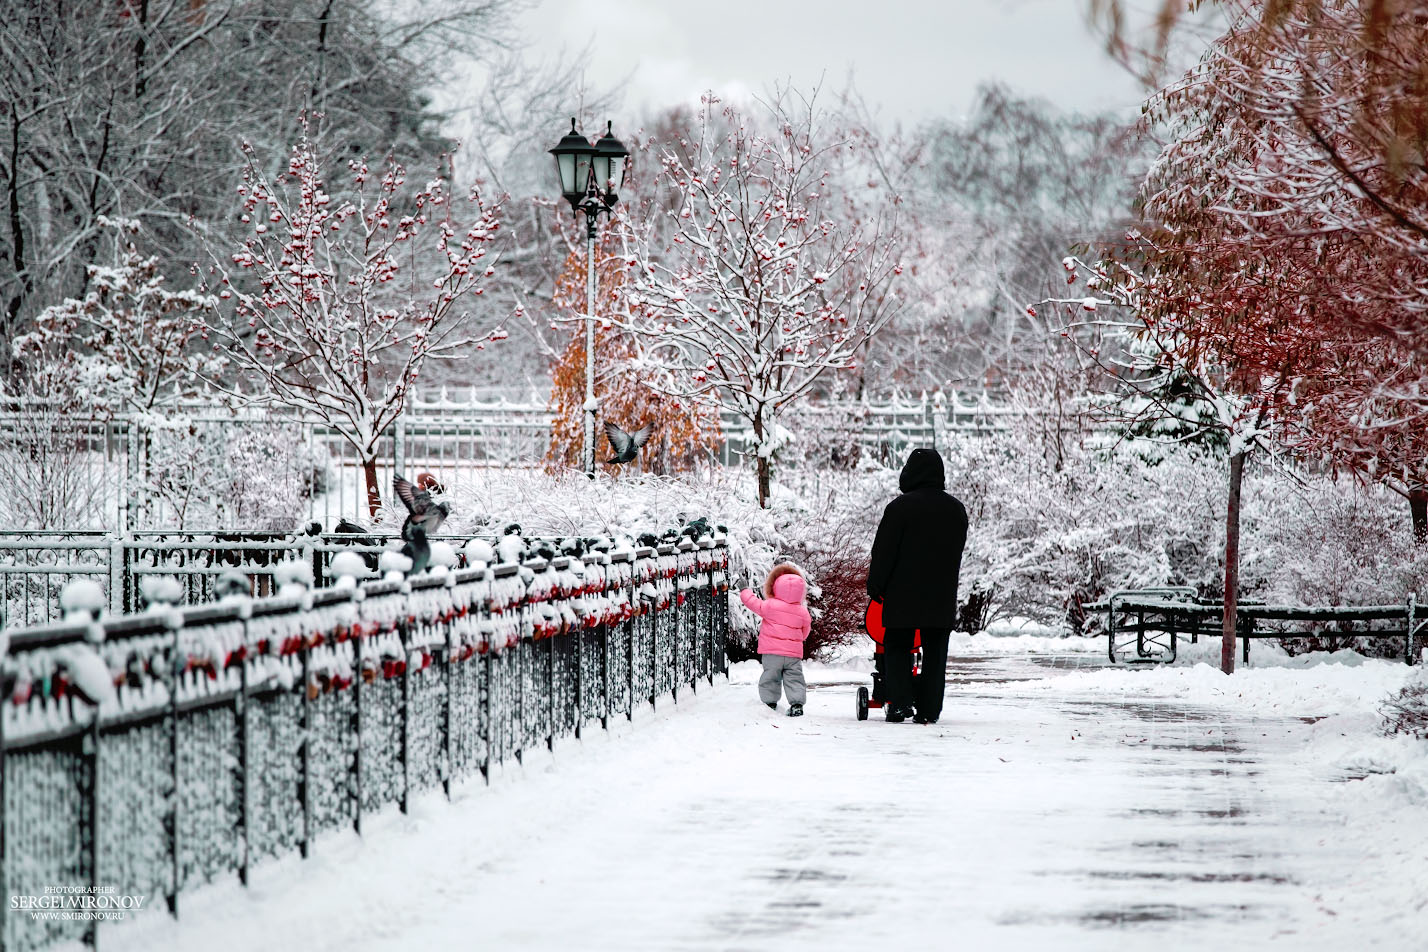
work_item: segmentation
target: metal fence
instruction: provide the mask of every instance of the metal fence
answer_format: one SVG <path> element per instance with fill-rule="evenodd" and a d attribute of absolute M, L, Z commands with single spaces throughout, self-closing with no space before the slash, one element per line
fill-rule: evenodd
<path fill-rule="evenodd" d="M 318 588 L 331 584 L 330 564 L 335 554 L 349 550 L 362 557 L 368 568 L 367 577 L 375 577 L 380 553 L 401 547 L 398 534 L 371 530 L 359 534 L 272 532 L 258 530 L 204 531 L 154 530 L 115 536 L 100 532 L 0 532 L 0 628 L 53 624 L 61 619 L 60 594 L 68 583 L 79 578 L 91 578 L 103 588 L 109 610 L 116 614 L 137 612 L 145 607 L 141 587 L 145 577 L 166 576 L 179 582 L 182 603 L 195 604 L 213 600 L 219 576 L 234 570 L 248 576 L 251 591 L 262 598 L 275 592 L 274 574 L 280 564 L 298 559 L 309 562 Z M 457 549 L 458 567 L 464 567 L 464 544 L 475 538 L 496 542 L 492 535 L 443 534 L 432 539 L 445 542 Z M 532 551 L 545 543 L 558 552 L 555 539 L 526 538 Z"/>
<path fill-rule="evenodd" d="M 356 450 L 335 431 L 319 422 L 283 413 L 231 413 L 209 406 L 183 405 L 170 420 L 116 418 L 108 421 L 75 421 L 11 407 L 0 412 L 0 477 L 10 480 L 13 497 L 0 492 L 0 526 L 100 530 L 123 533 L 141 529 L 229 526 L 287 529 L 301 519 L 331 529 L 338 519 L 367 512 L 365 474 Z M 443 484 L 469 477 L 475 471 L 533 464 L 547 451 L 552 423 L 548 407 L 538 402 L 456 400 L 444 394 L 432 399 L 413 399 L 401 418 L 382 435 L 376 447 L 376 481 L 385 493 L 394 473 L 430 472 Z M 876 401 L 800 405 L 789 425 L 818 435 L 809 443 L 843 446 L 885 462 L 900 461 L 912 445 L 943 445 L 951 433 L 984 433 L 1005 428 L 1019 411 L 987 399 L 938 394 Z M 713 462 L 740 466 L 754 441 L 745 423 L 727 414 L 722 421 L 722 438 Z"/>
<path fill-rule="evenodd" d="M 487 772 L 499 762 L 617 716 L 724 672 L 728 621 L 727 550 L 721 540 L 481 568 L 280 597 L 126 616 L 95 624 L 73 623 L 10 632 L 0 724 L 0 790 L 4 835 L 0 845 L 0 895 L 16 898 L 0 907 L 0 945 L 18 952 L 69 940 L 97 941 L 97 921 L 31 915 L 32 901 L 55 887 L 106 889 L 102 906 L 121 908 L 141 895 L 177 914 L 183 890 L 231 874 L 245 884 L 252 864 L 296 850 L 306 857 L 328 832 L 350 827 L 360 833 L 366 816 L 395 804 L 405 812 L 413 794 Z M 98 674 L 118 684 L 111 698 L 90 697 Z"/>

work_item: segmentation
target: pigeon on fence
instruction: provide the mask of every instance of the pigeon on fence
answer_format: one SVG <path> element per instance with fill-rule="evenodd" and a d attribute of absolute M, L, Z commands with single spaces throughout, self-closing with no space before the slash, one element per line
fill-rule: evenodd
<path fill-rule="evenodd" d="M 394 490 L 408 510 L 408 515 L 402 527 L 402 539 L 410 541 L 411 530 L 416 527 L 421 527 L 425 536 L 436 532 L 450 512 L 449 503 L 432 501 L 430 490 L 418 488 L 401 476 L 394 476 Z"/>
<path fill-rule="evenodd" d="M 352 540 L 339 543 L 363 548 L 362 559 L 368 570 L 375 572 L 378 568 L 379 555 L 374 551 L 377 546 L 376 542 L 363 527 L 345 518 L 341 518 L 335 528 L 335 534 L 348 535 L 353 536 Z"/>
<path fill-rule="evenodd" d="M 622 464 L 634 460 L 639 450 L 648 439 L 652 431 L 652 425 L 647 423 L 631 433 L 626 432 L 613 422 L 606 421 L 603 427 L 615 455 L 605 461 L 612 464 Z"/>
<path fill-rule="evenodd" d="M 705 537 L 710 535 L 711 531 L 707 517 L 701 517 L 687 523 L 680 531 L 680 535 L 687 537 L 692 541 L 696 542 Z"/>

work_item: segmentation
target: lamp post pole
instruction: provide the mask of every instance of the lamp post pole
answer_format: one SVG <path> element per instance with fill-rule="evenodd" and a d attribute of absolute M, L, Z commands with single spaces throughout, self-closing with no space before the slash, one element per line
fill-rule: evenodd
<path fill-rule="evenodd" d="M 605 135 L 592 145 L 576 129 L 576 121 L 572 117 L 570 130 L 550 152 L 555 157 L 562 194 L 577 212 L 586 216 L 587 257 L 585 335 L 585 399 L 583 404 L 584 426 L 581 464 L 585 473 L 593 479 L 595 472 L 595 424 L 599 406 L 594 391 L 594 360 L 596 289 L 595 244 L 599 214 L 611 212 L 618 198 L 617 189 L 623 186 L 628 152 L 612 132 L 612 126 L 608 121 Z"/>
<path fill-rule="evenodd" d="M 585 347 L 585 366 L 584 437 L 582 463 L 587 476 L 593 477 L 595 470 L 595 437 L 596 415 L 599 409 L 594 393 L 595 362 L 594 364 L 596 278 L 595 247 L 598 212 L 587 209 L 587 253 Z"/>

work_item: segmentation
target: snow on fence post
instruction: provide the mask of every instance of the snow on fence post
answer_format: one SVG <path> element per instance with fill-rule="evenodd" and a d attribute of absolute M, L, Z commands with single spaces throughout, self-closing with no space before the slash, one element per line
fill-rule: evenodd
<path fill-rule="evenodd" d="M 396 632 L 400 651 L 398 668 L 401 680 L 400 727 L 401 726 L 400 746 L 401 792 L 399 803 L 400 812 L 406 815 L 409 811 L 410 773 L 410 732 L 409 728 L 411 696 L 411 690 L 409 666 L 409 628 L 407 615 L 404 611 L 397 624 Z M 404 594 L 410 589 L 404 588 Z"/>
<path fill-rule="evenodd" d="M 124 602 L 123 590 L 126 566 L 124 562 L 127 536 L 122 535 L 109 541 L 109 574 L 108 583 L 109 609 L 111 613 L 122 613 Z"/>
<path fill-rule="evenodd" d="M 249 666 L 246 662 L 246 647 L 249 643 L 249 606 L 245 604 L 241 609 L 243 655 L 239 665 L 239 692 L 235 700 L 239 734 L 239 766 L 241 793 L 239 801 L 239 827 L 242 832 L 242 843 L 238 873 L 241 885 L 248 886 L 252 849 L 252 824 L 251 742 L 249 719 L 250 697 Z"/>

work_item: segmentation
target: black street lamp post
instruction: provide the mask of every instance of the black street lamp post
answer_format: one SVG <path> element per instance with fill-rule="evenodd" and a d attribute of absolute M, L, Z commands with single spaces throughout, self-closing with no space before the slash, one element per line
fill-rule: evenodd
<path fill-rule="evenodd" d="M 586 364 L 582 464 L 587 475 L 593 476 L 595 469 L 595 422 L 599 407 L 594 394 L 594 338 L 596 283 L 595 260 L 595 242 L 599 214 L 610 212 L 618 199 L 617 189 L 623 186 L 627 165 L 628 151 L 612 133 L 612 124 L 607 121 L 607 132 L 592 146 L 576 129 L 576 120 L 572 117 L 570 130 L 550 152 L 555 158 L 561 192 L 575 211 L 585 213 L 587 226 L 586 330 L 585 352 Z"/>

